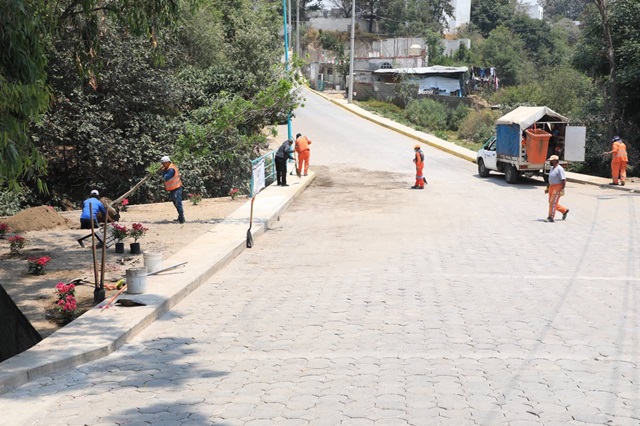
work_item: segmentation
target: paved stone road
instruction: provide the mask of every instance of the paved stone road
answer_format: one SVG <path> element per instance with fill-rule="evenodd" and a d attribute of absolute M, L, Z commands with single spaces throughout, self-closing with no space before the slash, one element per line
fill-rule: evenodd
<path fill-rule="evenodd" d="M 0 424 L 66 424 L 374 425 L 640 425 L 640 273 L 640 198 L 633 195 L 569 183 L 565 203 L 571 210 L 568 220 L 544 224 L 545 204 L 542 182 L 528 181 L 516 186 L 505 185 L 503 177 L 477 178 L 474 165 L 427 148 L 427 190 L 410 191 L 412 141 L 344 114 L 328 103 L 311 97 L 297 119 L 313 139 L 312 166 L 319 178 L 294 204 L 275 227 L 211 280 L 115 354 L 75 370 L 38 380 L 0 397 Z"/>

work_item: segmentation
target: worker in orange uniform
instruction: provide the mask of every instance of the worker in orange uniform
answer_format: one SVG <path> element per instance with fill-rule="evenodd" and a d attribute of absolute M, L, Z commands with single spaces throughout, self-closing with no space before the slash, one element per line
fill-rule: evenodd
<path fill-rule="evenodd" d="M 426 181 L 423 175 L 424 161 L 424 155 L 419 144 L 414 145 L 414 157 L 413 162 L 415 163 L 416 171 L 416 180 L 415 185 L 410 188 L 412 189 L 424 189 L 424 185 Z"/>
<path fill-rule="evenodd" d="M 178 217 L 176 221 L 181 224 L 185 223 L 182 201 L 182 193 L 183 189 L 178 169 L 168 156 L 163 156 L 160 160 L 162 164 L 162 171 L 165 182 L 164 181 L 165 189 L 170 192 L 170 197 L 178 213 Z"/>
<path fill-rule="evenodd" d="M 612 178 L 613 182 L 609 185 L 618 185 L 619 181 L 622 186 L 625 186 L 626 176 L 626 172 L 628 160 L 626 146 L 619 136 L 614 136 L 612 140 L 612 150 L 604 153 L 605 154 L 612 154 L 611 164 Z"/>
<path fill-rule="evenodd" d="M 549 184 L 545 190 L 549 197 L 549 209 L 548 216 L 546 220 L 548 222 L 554 222 L 555 213 L 558 211 L 562 214 L 562 220 L 566 220 L 569 210 L 565 207 L 559 204 L 560 197 L 564 195 L 564 190 L 566 183 L 566 176 L 563 167 L 559 165 L 559 157 L 556 155 L 552 155 L 549 159 L 552 167 L 549 173 Z"/>
<path fill-rule="evenodd" d="M 302 175 L 307 176 L 308 174 L 310 154 L 310 150 L 309 146 L 312 142 L 311 140 L 299 133 L 296 136 L 296 140 L 295 149 L 298 158 L 298 162 L 297 175 L 300 176 Z"/>

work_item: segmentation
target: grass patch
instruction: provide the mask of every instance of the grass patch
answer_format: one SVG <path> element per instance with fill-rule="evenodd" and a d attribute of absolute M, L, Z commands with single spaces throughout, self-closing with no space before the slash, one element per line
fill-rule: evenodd
<path fill-rule="evenodd" d="M 461 139 L 456 131 L 448 130 L 439 130 L 435 131 L 430 129 L 425 128 L 413 122 L 408 119 L 404 110 L 392 103 L 375 100 L 369 100 L 367 101 L 354 101 L 355 104 L 364 109 L 412 128 L 435 136 L 462 147 L 476 151 L 482 147 L 484 140 L 477 142 Z"/>

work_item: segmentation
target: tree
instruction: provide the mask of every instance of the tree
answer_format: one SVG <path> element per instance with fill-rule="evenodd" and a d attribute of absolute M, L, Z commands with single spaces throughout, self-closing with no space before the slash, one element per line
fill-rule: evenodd
<path fill-rule="evenodd" d="M 513 0 L 472 0 L 471 5 L 471 13 L 470 20 L 472 24 L 476 26 L 484 37 L 488 37 L 490 32 L 500 25 L 504 25 L 515 13 L 517 3 Z"/>
<path fill-rule="evenodd" d="M 563 18 L 567 18 L 573 21 L 578 20 L 583 11 L 585 6 L 589 0 L 547 0 L 544 6 L 544 14 L 546 18 L 554 21 Z"/>
<path fill-rule="evenodd" d="M 0 0 L 0 90 L 3 99 L 0 104 L 0 148 L 3 152 L 0 162 L 0 178 L 6 180 L 15 187 L 20 177 L 33 177 L 40 189 L 44 188 L 41 178 L 45 171 L 45 162 L 28 135 L 29 124 L 36 122 L 47 109 L 49 98 L 49 90 L 46 83 L 46 58 L 44 46 L 56 43 L 63 34 L 73 33 L 79 36 L 71 38 L 78 42 L 70 52 L 64 52 L 74 58 L 74 67 L 94 88 L 98 86 L 99 69 L 102 64 L 100 53 L 101 34 L 106 18 L 113 19 L 133 34 L 147 36 L 155 46 L 160 28 L 176 26 L 182 11 L 188 5 L 194 8 L 198 0 L 115 0 L 107 2 L 100 0 L 64 0 L 53 2 L 46 0 Z"/>
<path fill-rule="evenodd" d="M 497 74 L 502 84 L 509 85 L 514 85 L 523 83 L 527 81 L 526 75 L 532 76 L 535 74 L 529 72 L 529 63 L 523 41 L 517 36 L 512 33 L 506 26 L 500 26 L 492 30 L 485 42 L 479 47 L 482 63 L 491 65 L 496 68 Z"/>
<path fill-rule="evenodd" d="M 106 19 L 102 24 L 100 47 L 101 65 L 96 76 L 99 84 L 93 87 L 86 75 L 76 73 L 74 55 L 70 54 L 81 41 L 81 35 L 71 29 L 66 33 L 61 32 L 49 52 L 49 83 L 55 94 L 51 110 L 44 116 L 43 124 L 34 128 L 33 139 L 49 159 L 51 165 L 48 179 L 56 198 L 78 199 L 91 185 L 111 194 L 120 194 L 146 174 L 147 165 L 168 154 L 179 163 L 185 186 L 206 196 L 227 195 L 230 185 L 240 187 L 245 184 L 251 158 L 264 143 L 262 129 L 278 121 L 297 105 L 297 92 L 293 89 L 296 67 L 287 75 L 279 60 L 282 49 L 280 31 L 283 21 L 277 10 L 264 3 L 257 5 L 251 0 L 222 0 L 204 7 L 185 19 L 178 31 L 158 34 L 155 48 L 146 37 L 137 37 L 114 21 Z M 165 194 L 159 181 L 142 187 L 133 197 L 137 203 L 161 200 Z"/>
<path fill-rule="evenodd" d="M 333 6 L 338 9 L 339 9 L 342 14 L 343 14 L 344 18 L 349 18 L 351 17 L 352 7 L 353 3 L 352 0 L 328 0 L 329 5 Z"/>
<path fill-rule="evenodd" d="M 445 27 L 446 23 L 446 16 L 451 16 L 453 12 L 453 7 L 449 0 L 385 0 L 379 3 L 379 14 L 385 25 L 386 30 L 394 34 L 403 35 L 423 35 L 429 30 L 441 33 Z"/>
<path fill-rule="evenodd" d="M 29 137 L 27 131 L 30 124 L 37 121 L 46 110 L 50 99 L 50 93 L 46 85 L 46 62 L 43 43 L 38 36 L 42 30 L 39 20 L 32 18 L 33 12 L 23 0 L 0 0 L 0 183 L 7 183 L 12 190 L 18 188 L 18 179 L 25 176 L 34 178 L 41 190 L 44 188 L 39 176 L 45 172 L 45 160 Z"/>

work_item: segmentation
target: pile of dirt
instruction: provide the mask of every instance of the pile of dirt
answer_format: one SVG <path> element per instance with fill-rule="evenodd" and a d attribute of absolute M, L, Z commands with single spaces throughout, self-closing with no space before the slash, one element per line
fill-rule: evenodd
<path fill-rule="evenodd" d="M 51 207 L 45 206 L 39 206 L 26 209 L 11 217 L 2 220 L 2 222 L 7 224 L 12 232 L 20 232 L 46 230 L 57 228 L 59 227 L 68 228 L 69 224 L 67 220 Z"/>

